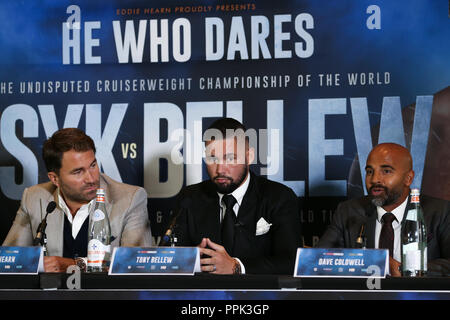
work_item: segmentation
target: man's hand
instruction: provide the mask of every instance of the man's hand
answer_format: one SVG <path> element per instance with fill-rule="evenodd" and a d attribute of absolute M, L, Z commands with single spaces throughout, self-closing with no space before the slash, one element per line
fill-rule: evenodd
<path fill-rule="evenodd" d="M 390 275 L 393 277 L 401 277 L 401 273 L 400 269 L 401 263 L 391 257 L 389 257 L 389 261 Z"/>
<path fill-rule="evenodd" d="M 55 256 L 52 256 L 48 257 L 44 257 L 44 268 L 45 272 L 66 272 L 67 268 L 71 265 L 75 265 L 76 263 L 74 259 L 66 258 Z"/>
<path fill-rule="evenodd" d="M 200 255 L 204 254 L 209 256 L 208 258 L 204 258 L 200 259 L 201 269 L 204 272 L 209 272 L 215 274 L 233 274 L 234 268 L 236 263 L 238 263 L 236 260 L 229 256 L 224 247 L 213 242 L 208 238 L 204 238 L 199 245 L 200 251 Z"/>

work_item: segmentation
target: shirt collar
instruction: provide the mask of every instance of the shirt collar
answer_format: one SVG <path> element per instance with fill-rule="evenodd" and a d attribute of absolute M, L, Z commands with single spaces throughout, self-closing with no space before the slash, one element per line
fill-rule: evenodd
<path fill-rule="evenodd" d="M 70 223 L 74 222 L 73 221 L 73 217 L 69 209 L 62 196 L 61 195 L 59 187 L 57 190 L 58 200 L 58 205 L 60 208 L 66 215 Z M 77 211 L 79 212 L 82 211 L 87 211 L 89 212 L 91 208 L 91 205 L 95 203 L 95 198 L 88 203 L 80 207 L 81 208 Z"/>
<path fill-rule="evenodd" d="M 244 183 L 231 193 L 231 195 L 233 195 L 237 202 L 240 208 L 244 196 L 248 188 L 250 180 L 250 172 L 248 172 L 247 176 L 244 182 Z M 220 204 L 224 194 L 217 192 L 219 196 L 219 198 Z"/>
<path fill-rule="evenodd" d="M 401 204 L 393 210 L 390 212 L 396 217 L 397 221 L 400 224 L 402 222 L 404 213 L 408 202 L 408 196 L 403 202 L 402 204 Z M 382 217 L 387 211 L 381 207 L 377 207 L 378 221 L 379 222 L 381 222 L 381 219 Z"/>

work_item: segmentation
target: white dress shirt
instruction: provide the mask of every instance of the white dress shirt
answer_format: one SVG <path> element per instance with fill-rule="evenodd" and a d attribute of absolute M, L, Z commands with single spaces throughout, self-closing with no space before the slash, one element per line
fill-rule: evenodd
<path fill-rule="evenodd" d="M 85 221 L 89 216 L 90 209 L 92 205 L 95 205 L 95 198 L 88 203 L 82 206 L 73 217 L 63 198 L 60 193 L 58 188 L 58 204 L 61 210 L 64 212 L 72 226 L 72 236 L 74 240 L 77 236 L 77 235 Z"/>
<path fill-rule="evenodd" d="M 236 200 L 237 201 L 233 208 L 233 210 L 236 216 L 237 217 L 243 198 L 248 188 L 250 180 L 250 175 L 249 173 L 244 183 L 231 193 L 230 195 L 232 195 Z M 221 198 L 225 195 L 218 192 L 219 197 L 220 211 L 220 221 L 221 223 L 225 214 L 226 208 L 225 203 L 224 205 Z"/>
<path fill-rule="evenodd" d="M 237 201 L 233 208 L 235 214 L 237 218 L 239 210 L 243 200 L 243 198 L 248 188 L 250 180 L 250 174 L 248 173 L 247 177 L 243 184 L 236 189 L 231 194 L 236 200 Z M 222 202 L 222 197 L 225 195 L 218 192 L 219 197 L 220 213 L 220 221 L 221 223 L 225 214 L 226 208 L 226 207 Z M 236 258 L 233 258 L 238 261 L 241 267 L 241 273 L 245 275 L 245 268 L 240 259 Z"/>
<path fill-rule="evenodd" d="M 394 247 L 393 258 L 398 261 L 401 261 L 401 225 L 403 218 L 404 213 L 408 202 L 408 196 L 404 202 L 393 210 L 390 212 L 397 218 L 392 223 L 394 231 Z M 379 248 L 379 239 L 381 231 L 382 225 L 381 218 L 387 211 L 381 207 L 377 207 L 377 219 L 375 233 L 375 248 Z"/>

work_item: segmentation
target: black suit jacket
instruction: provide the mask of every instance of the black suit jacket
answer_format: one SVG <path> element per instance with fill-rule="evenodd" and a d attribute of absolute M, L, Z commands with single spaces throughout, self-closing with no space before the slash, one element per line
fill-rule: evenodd
<path fill-rule="evenodd" d="M 370 201 L 368 196 L 360 198 L 353 199 L 340 203 L 338 206 L 331 223 L 319 241 L 318 247 L 327 248 L 339 247 L 342 248 L 353 248 L 357 247 L 356 240 L 364 224 L 365 236 L 367 240 L 367 248 L 375 248 L 375 230 L 377 215 L 376 207 Z M 423 209 L 427 235 L 428 265 L 428 270 L 430 274 L 441 275 L 450 275 L 450 202 L 422 195 L 420 198 L 421 205 Z M 405 220 L 407 211 L 412 207 L 408 199 L 408 204 L 402 222 Z"/>
<path fill-rule="evenodd" d="M 235 231 L 234 252 L 227 252 L 230 256 L 238 258 L 242 261 L 247 273 L 272 274 L 293 274 L 295 264 L 296 250 L 301 244 L 301 234 L 298 199 L 291 189 L 282 184 L 251 174 L 250 184 L 243 198 L 237 217 L 238 221 Z M 221 231 L 219 198 L 214 184 L 209 180 L 183 188 L 177 200 L 177 206 L 174 212 L 179 212 L 182 207 L 181 212 L 174 229 L 178 246 L 198 246 L 203 238 L 209 238 L 216 243 L 221 244 Z M 260 218 L 264 218 L 268 223 L 272 223 L 270 230 L 265 234 L 256 236 L 256 224 Z"/>

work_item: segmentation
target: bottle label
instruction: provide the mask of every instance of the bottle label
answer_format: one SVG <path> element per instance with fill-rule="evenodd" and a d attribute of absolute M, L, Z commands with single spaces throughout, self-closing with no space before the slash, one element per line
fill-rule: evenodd
<path fill-rule="evenodd" d="M 93 214 L 92 219 L 94 222 L 103 220 L 104 218 L 105 220 L 105 215 L 102 210 L 96 209 Z"/>
<path fill-rule="evenodd" d="M 406 220 L 413 221 L 417 221 L 417 210 L 415 209 L 411 209 L 410 211 L 409 209 L 407 215 Z"/>
<path fill-rule="evenodd" d="M 110 245 L 105 245 L 100 241 L 96 239 L 91 239 L 88 244 L 88 260 L 87 262 L 88 266 L 95 267 L 101 267 L 106 255 L 110 253 Z"/>
<path fill-rule="evenodd" d="M 421 262 L 421 252 L 419 249 L 419 244 L 418 242 L 414 242 L 406 245 L 403 245 L 403 269 L 411 271 L 420 270 Z"/>

